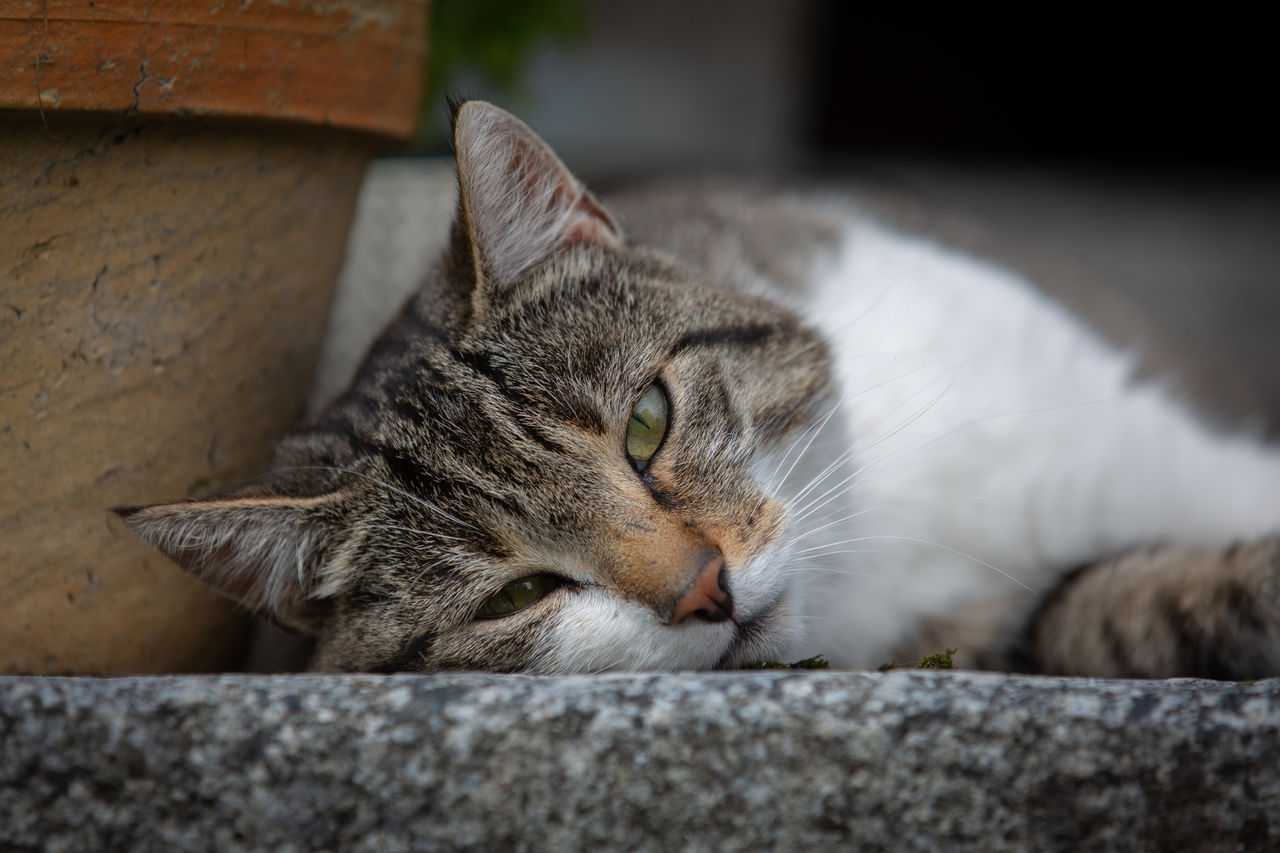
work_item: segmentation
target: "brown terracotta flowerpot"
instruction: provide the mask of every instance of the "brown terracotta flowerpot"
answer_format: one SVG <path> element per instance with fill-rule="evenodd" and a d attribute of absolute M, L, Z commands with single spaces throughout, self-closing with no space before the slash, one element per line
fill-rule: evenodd
<path fill-rule="evenodd" d="M 0 4 L 0 139 L 0 672 L 150 672 L 234 668 L 244 647 L 246 618 L 130 535 L 105 508 L 208 492 L 250 477 L 269 457 L 271 445 L 302 413 L 362 172 L 373 151 L 391 138 L 408 136 L 415 120 L 425 42 L 426 3 L 396 0 L 309 4 L 73 3 Z"/>

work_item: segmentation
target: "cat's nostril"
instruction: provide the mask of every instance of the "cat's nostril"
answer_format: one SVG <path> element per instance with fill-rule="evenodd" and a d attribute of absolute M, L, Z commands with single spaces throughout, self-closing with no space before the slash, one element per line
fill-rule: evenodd
<path fill-rule="evenodd" d="M 728 587 L 723 555 L 718 554 L 704 565 L 695 584 L 676 604 L 671 617 L 671 624 L 678 624 L 690 618 L 694 618 L 709 622 L 719 622 L 731 619 L 733 610 L 732 597 Z"/>

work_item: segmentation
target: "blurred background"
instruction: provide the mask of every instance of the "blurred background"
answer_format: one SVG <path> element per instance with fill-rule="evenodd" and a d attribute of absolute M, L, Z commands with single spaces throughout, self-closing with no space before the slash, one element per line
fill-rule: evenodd
<path fill-rule="evenodd" d="M 497 99 L 527 118 L 580 169 L 610 173 L 703 165 L 778 169 L 858 155 L 916 155 L 951 159 L 1234 168 L 1276 166 L 1280 140 L 1273 118 L 1277 78 L 1272 33 L 1259 17 L 1164 11 L 1157 15 L 1099 9 L 1052 13 L 1036 7 L 988 10 L 953 4 L 861 4 L 827 0 L 615 0 L 606 3 L 577 0 L 438 0 L 433 4 L 427 121 L 419 140 L 421 150 L 443 151 L 443 91 Z"/>
<path fill-rule="evenodd" d="M 1277 78 L 1270 30 L 1256 17 L 1169 11 L 1143 15 L 1110 10 L 974 9 L 971 5 L 857 4 L 828 0 L 612 0 L 437 0 L 432 7 L 429 81 L 421 127 L 408 157 L 449 156 L 445 94 L 490 99 L 520 115 L 597 191 L 659 175 L 725 173 L 847 192 L 868 209 L 898 225 L 1016 268 L 1143 359 L 1144 370 L 1194 402 L 1207 417 L 1233 427 L 1280 435 L 1280 131 L 1273 119 Z M 336 316 L 367 331 L 329 347 L 313 407 L 337 390 L 394 298 L 351 295 L 376 278 L 401 293 L 412 288 L 438 251 L 453 204 L 448 166 L 403 159 L 378 163 L 366 183 Z"/>

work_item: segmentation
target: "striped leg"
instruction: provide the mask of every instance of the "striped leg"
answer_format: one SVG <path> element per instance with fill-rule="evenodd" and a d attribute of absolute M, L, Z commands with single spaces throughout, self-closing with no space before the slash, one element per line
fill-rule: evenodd
<path fill-rule="evenodd" d="M 1280 675 L 1280 538 L 1236 545 L 1221 551 L 1168 547 L 1129 552 L 1117 558 L 1087 566 L 1068 576 L 1046 600 L 1028 625 L 1025 650 L 1027 668 L 1051 674 L 1158 678 L 1187 676 L 1220 679 L 1247 679 Z"/>

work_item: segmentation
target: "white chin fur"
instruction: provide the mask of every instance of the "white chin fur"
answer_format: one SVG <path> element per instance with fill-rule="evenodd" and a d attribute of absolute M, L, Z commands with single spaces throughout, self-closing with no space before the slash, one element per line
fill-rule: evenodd
<path fill-rule="evenodd" d="M 787 579 L 777 553 L 763 555 L 744 568 L 730 571 L 729 585 L 734 597 L 735 621 L 745 624 L 759 618 L 754 628 L 742 630 L 732 621 L 713 623 L 691 620 L 678 625 L 663 624 L 652 610 L 638 603 L 624 600 L 599 589 L 585 588 L 567 599 L 549 636 L 548 651 L 532 666 L 533 671 L 548 673 L 620 671 L 708 670 L 719 664 L 731 667 L 758 661 L 775 659 L 796 644 L 799 620 L 787 594 Z"/>

